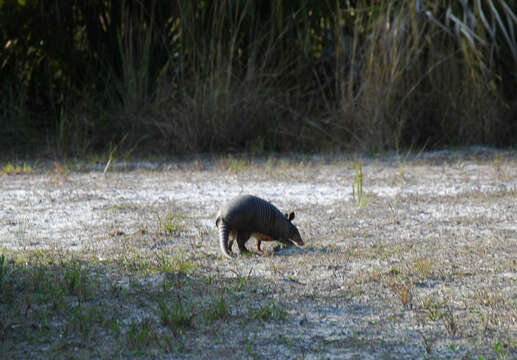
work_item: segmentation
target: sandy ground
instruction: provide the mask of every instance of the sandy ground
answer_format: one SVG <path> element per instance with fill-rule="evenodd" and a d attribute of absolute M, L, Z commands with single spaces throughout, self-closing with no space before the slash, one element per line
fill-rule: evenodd
<path fill-rule="evenodd" d="M 353 155 L 326 155 L 254 158 L 227 157 L 160 163 L 116 163 L 104 174 L 104 165 L 75 165 L 65 172 L 45 163 L 30 175 L 0 176 L 0 248 L 13 253 L 37 250 L 68 250 L 92 254 L 102 260 L 115 257 L 120 248 L 130 246 L 145 253 L 185 251 L 198 266 L 199 275 L 230 279 L 245 273 L 256 291 L 234 292 L 230 300 L 240 299 L 231 312 L 231 321 L 199 326 L 186 333 L 184 341 L 189 351 L 164 354 L 165 358 L 332 358 L 505 358 L 517 358 L 517 153 L 470 147 L 466 150 L 434 152 L 405 156 L 387 155 L 376 157 Z M 245 193 L 255 194 L 272 202 L 282 210 L 296 211 L 295 221 L 307 245 L 304 249 L 293 248 L 273 251 L 273 244 L 266 244 L 266 254 L 227 260 L 219 252 L 214 214 L 226 199 Z M 238 320 L 246 307 L 267 298 L 283 307 L 289 316 L 283 321 L 259 322 Z M 363 203 L 353 193 L 360 164 L 362 168 Z M 172 236 L 160 230 L 168 220 L 179 226 Z M 253 240 L 246 246 L 255 251 Z"/>

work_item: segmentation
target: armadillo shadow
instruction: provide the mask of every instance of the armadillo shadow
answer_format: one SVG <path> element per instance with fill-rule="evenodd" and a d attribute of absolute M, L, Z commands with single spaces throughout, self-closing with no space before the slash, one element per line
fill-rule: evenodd
<path fill-rule="evenodd" d="M 307 252 L 305 249 L 297 247 L 291 247 L 289 248 L 284 248 L 276 250 L 273 251 L 274 256 L 290 256 L 298 254 L 303 254 Z"/>

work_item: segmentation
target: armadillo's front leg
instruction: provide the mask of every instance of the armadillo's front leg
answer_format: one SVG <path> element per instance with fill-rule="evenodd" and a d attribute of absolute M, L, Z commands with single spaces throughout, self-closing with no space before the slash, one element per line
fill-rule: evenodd
<path fill-rule="evenodd" d="M 240 253 L 243 254 L 248 252 L 247 247 L 246 249 L 245 244 L 250 237 L 252 233 L 239 231 L 237 234 L 237 242 Z"/>
<path fill-rule="evenodd" d="M 254 236 L 256 238 L 257 242 L 257 248 L 258 252 L 262 253 L 263 252 L 261 249 L 261 242 L 264 241 L 274 241 L 274 239 L 267 235 L 259 233 L 253 233 L 252 236 Z"/>

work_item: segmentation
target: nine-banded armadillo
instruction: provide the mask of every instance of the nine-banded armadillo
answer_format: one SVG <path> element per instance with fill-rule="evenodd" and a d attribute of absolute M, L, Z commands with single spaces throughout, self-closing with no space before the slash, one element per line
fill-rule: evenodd
<path fill-rule="evenodd" d="M 216 224 L 219 230 L 219 241 L 222 252 L 226 257 L 231 258 L 231 247 L 233 243 L 233 239 L 236 239 L 240 252 L 243 253 L 248 251 L 245 246 L 246 241 L 252 236 L 258 240 L 257 247 L 260 252 L 260 241 L 270 241 L 275 240 L 285 244 L 294 244 L 300 246 L 304 245 L 298 230 L 291 222 L 294 218 L 294 212 L 284 215 L 272 204 L 255 196 L 249 195 L 242 195 L 233 199 L 223 206 L 217 215 Z M 228 239 L 232 236 L 232 240 Z"/>

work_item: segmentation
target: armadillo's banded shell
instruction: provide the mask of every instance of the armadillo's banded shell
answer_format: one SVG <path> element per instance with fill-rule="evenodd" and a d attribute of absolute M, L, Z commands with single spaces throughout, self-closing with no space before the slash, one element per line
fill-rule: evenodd
<path fill-rule="evenodd" d="M 265 239 L 273 239 L 290 245 L 290 238 L 298 244 L 303 246 L 303 242 L 296 228 L 291 222 L 292 217 L 287 217 L 277 208 L 272 204 L 262 199 L 252 195 L 242 195 L 231 200 L 221 208 L 217 216 L 216 224 L 219 228 L 220 242 L 221 249 L 226 257 L 230 257 L 228 246 L 228 241 L 229 233 L 233 232 L 237 233 L 237 242 L 241 250 L 244 249 L 244 242 L 247 241 L 252 234 L 257 234 Z"/>
<path fill-rule="evenodd" d="M 270 203 L 258 197 L 250 195 L 243 195 L 233 199 L 224 206 L 220 213 L 221 217 L 233 228 L 240 231 L 265 233 L 263 234 L 269 234 L 276 231 L 279 224 L 287 225 L 288 221 L 279 209 Z"/>

